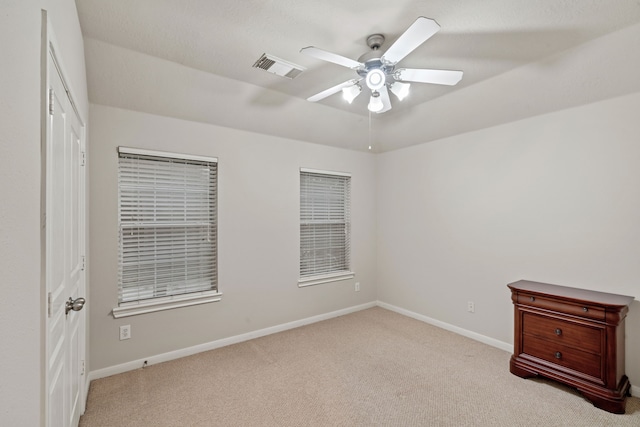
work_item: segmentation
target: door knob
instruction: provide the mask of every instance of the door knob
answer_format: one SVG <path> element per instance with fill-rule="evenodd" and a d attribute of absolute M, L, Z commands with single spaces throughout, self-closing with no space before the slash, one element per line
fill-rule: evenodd
<path fill-rule="evenodd" d="M 68 314 L 71 310 L 75 311 L 79 311 L 83 308 L 86 301 L 85 298 L 81 298 L 81 297 L 74 300 L 70 297 L 69 296 L 69 300 L 65 302 L 65 314 Z"/>

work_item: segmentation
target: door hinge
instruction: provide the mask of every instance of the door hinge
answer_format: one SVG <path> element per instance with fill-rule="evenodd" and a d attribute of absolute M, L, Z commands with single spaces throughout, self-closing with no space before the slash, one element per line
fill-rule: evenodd
<path fill-rule="evenodd" d="M 83 359 L 81 362 L 81 370 L 80 375 L 83 376 L 85 375 L 85 362 Z"/>
<path fill-rule="evenodd" d="M 80 154 L 80 166 L 85 166 L 86 160 L 86 154 L 83 150 Z"/>
<path fill-rule="evenodd" d="M 81 256 L 81 270 L 84 271 L 86 267 L 86 265 L 85 256 Z"/>
<path fill-rule="evenodd" d="M 52 294 L 50 291 L 48 294 L 47 303 L 48 307 L 47 308 L 48 317 L 50 318 L 52 313 L 51 314 L 52 308 Z"/>
<path fill-rule="evenodd" d="M 49 106 L 48 104 L 49 110 L 49 114 L 52 115 L 54 114 L 54 93 L 52 88 L 50 88 L 49 93 Z"/>

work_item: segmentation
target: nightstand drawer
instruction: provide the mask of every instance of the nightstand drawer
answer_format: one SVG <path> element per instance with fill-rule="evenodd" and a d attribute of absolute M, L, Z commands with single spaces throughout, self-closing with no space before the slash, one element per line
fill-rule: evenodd
<path fill-rule="evenodd" d="M 542 297 L 525 293 L 519 293 L 517 299 L 517 303 L 529 306 L 563 313 L 571 315 L 605 321 L 605 312 L 602 308 L 585 305 L 579 304 L 581 305 L 561 301 L 554 299 Z"/>
<path fill-rule="evenodd" d="M 531 313 L 525 312 L 522 319 L 522 332 L 526 335 L 531 335 L 546 339 L 555 344 L 564 345 L 581 350 L 598 354 L 602 354 L 602 339 L 603 329 L 578 324 L 549 317 L 545 317 Z"/>
<path fill-rule="evenodd" d="M 599 355 L 558 344 L 534 336 L 530 336 L 524 341 L 523 348 L 523 352 L 527 354 L 547 361 L 597 378 L 602 378 L 601 363 L 601 358 Z"/>

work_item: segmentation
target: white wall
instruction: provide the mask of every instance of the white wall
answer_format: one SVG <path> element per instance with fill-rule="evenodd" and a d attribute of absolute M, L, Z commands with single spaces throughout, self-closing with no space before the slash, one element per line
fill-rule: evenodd
<path fill-rule="evenodd" d="M 3 425 L 37 426 L 42 424 L 43 386 L 43 321 L 41 307 L 43 299 L 41 280 L 40 210 L 41 72 L 40 62 L 41 48 L 41 9 L 47 10 L 61 47 L 59 54 L 65 63 L 67 75 L 83 118 L 89 116 L 82 40 L 74 0 L 37 1 L 3 0 L 0 15 L 0 39 L 2 43 L 0 58 L 1 79 L 0 87 L 0 192 L 2 199 L 0 206 L 0 262 L 3 296 L 0 300 L 0 340 L 3 349 L 0 353 L 0 419 Z"/>
<path fill-rule="evenodd" d="M 345 150 L 192 122 L 91 104 L 90 154 L 91 290 L 92 302 L 90 343 L 93 371 L 157 355 L 369 302 L 375 301 L 375 158 L 371 154 Z M 118 319 L 112 318 L 111 311 L 117 304 L 118 233 L 117 216 L 117 147 L 125 146 L 219 157 L 219 179 L 218 216 L 219 228 L 219 289 L 224 294 L 221 302 Z M 299 250 L 299 167 L 352 172 L 352 257 L 355 279 L 302 288 L 297 287 Z M 132 325 L 132 339 L 119 342 L 118 328 L 125 324 Z M 354 292 L 354 281 L 361 282 L 361 292 Z"/>
<path fill-rule="evenodd" d="M 640 255 L 640 145 L 637 140 L 640 133 L 640 92 L 597 103 L 532 118 L 384 154 L 378 156 L 378 199 L 377 260 L 378 300 L 505 342 L 513 344 L 513 309 L 507 284 L 520 279 L 525 279 L 634 296 L 639 299 Z M 636 299 L 627 318 L 627 375 L 635 386 L 640 385 L 640 322 L 640 304 Z M 475 314 L 467 313 L 467 301 L 475 301 Z"/>

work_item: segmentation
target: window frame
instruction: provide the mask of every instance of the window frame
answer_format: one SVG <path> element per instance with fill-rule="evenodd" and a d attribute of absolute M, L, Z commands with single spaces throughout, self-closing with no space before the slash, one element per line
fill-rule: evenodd
<path fill-rule="evenodd" d="M 299 225 L 300 229 L 299 242 L 299 266 L 298 287 L 302 287 L 311 286 L 319 284 L 345 280 L 355 277 L 355 273 L 352 270 L 351 247 L 351 183 L 352 175 L 349 173 L 306 168 L 300 168 L 299 173 L 300 193 L 299 210 Z M 303 206 L 304 200 L 303 175 L 317 175 L 335 178 L 342 177 L 346 179 L 346 187 L 344 195 L 343 204 L 345 243 L 343 248 L 345 260 L 344 259 L 345 268 L 313 274 L 303 274 L 303 252 L 305 245 L 302 228 L 313 224 L 303 224 L 303 210 L 308 208 Z M 326 221 L 325 224 L 331 224 L 331 221 Z"/>
<path fill-rule="evenodd" d="M 123 317 L 207 303 L 221 301 L 222 294 L 219 290 L 218 278 L 217 235 L 218 163 L 218 158 L 125 147 L 118 147 L 118 231 L 119 235 L 118 250 L 118 306 L 112 309 L 113 318 Z M 136 156 L 147 157 L 151 160 L 155 160 L 168 162 L 172 159 L 181 162 L 193 162 L 193 165 L 200 163 L 215 164 L 215 170 L 210 177 L 213 195 L 208 200 L 212 205 L 206 222 L 211 224 L 209 232 L 212 233 L 211 272 L 212 288 L 189 291 L 163 296 L 126 301 L 121 301 L 123 261 L 123 230 L 127 228 L 122 220 L 123 205 L 121 198 L 122 182 L 125 178 L 122 173 L 122 159 L 127 156 Z M 154 234 L 164 225 L 159 222 L 151 221 L 140 228 L 148 227 Z M 155 201 L 148 206 L 153 205 L 155 215 Z M 189 206 L 185 205 L 185 216 Z M 158 286 L 155 281 L 153 287 Z"/>

